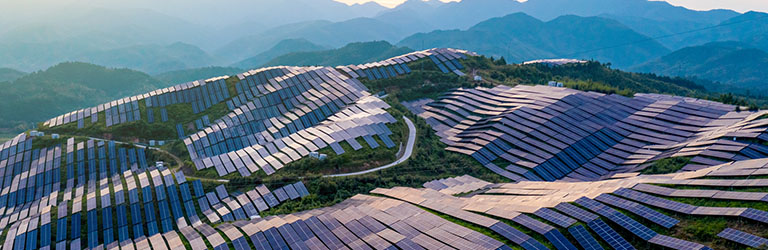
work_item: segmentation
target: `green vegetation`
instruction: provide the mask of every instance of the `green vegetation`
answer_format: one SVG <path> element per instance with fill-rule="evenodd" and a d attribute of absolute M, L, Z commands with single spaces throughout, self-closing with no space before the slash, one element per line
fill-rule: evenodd
<path fill-rule="evenodd" d="M 675 157 L 671 158 L 666 158 L 658 160 L 654 162 L 649 166 L 641 171 L 642 174 L 665 174 L 677 172 L 689 163 L 690 163 L 691 157 Z"/>
<path fill-rule="evenodd" d="M 418 33 L 402 40 L 396 45 L 422 49 L 437 47 L 451 47 L 465 49 L 489 56 L 505 56 L 509 62 L 519 62 L 544 58 L 593 58 L 600 61 L 610 62 L 621 67 L 627 67 L 648 61 L 668 53 L 669 50 L 657 42 L 613 20 L 601 17 L 584 17 L 573 15 L 561 16 L 545 22 L 524 13 L 515 13 L 500 17 L 493 18 L 480 22 L 466 30 L 439 30 L 426 33 Z M 627 41 L 642 41 L 648 42 L 627 44 Z M 625 46 L 615 46 L 621 43 Z"/>
<path fill-rule="evenodd" d="M 405 54 L 411 52 L 411 49 L 404 47 L 396 47 L 385 41 L 376 41 L 374 42 L 358 42 L 347 44 L 346 46 L 336 49 L 322 51 L 302 52 L 297 52 L 285 54 L 274 58 L 263 65 L 266 66 L 289 65 L 304 66 L 312 66 L 316 65 L 333 66 L 365 63 L 378 61 Z"/>
<path fill-rule="evenodd" d="M 170 71 L 208 66 L 217 61 L 210 55 L 195 45 L 179 42 L 166 45 L 158 45 L 154 44 L 142 45 L 135 45 L 121 48 L 105 50 L 92 51 L 73 58 L 77 60 L 88 62 L 109 67 L 123 67 L 138 70 L 152 74 Z"/>
<path fill-rule="evenodd" d="M 13 81 L 27 74 L 25 73 L 14 69 L 8 68 L 0 68 L 0 82 L 11 81 Z"/>
<path fill-rule="evenodd" d="M 768 52 L 753 47 L 739 42 L 714 42 L 707 44 L 684 48 L 653 61 L 632 69 L 643 72 L 652 72 L 667 75 L 673 75 L 710 80 L 715 82 L 700 81 L 706 88 L 716 91 L 737 91 L 743 94 L 751 90 L 755 94 L 765 96 L 766 85 L 763 79 L 768 78 L 768 74 L 764 70 L 768 65 Z"/>
<path fill-rule="evenodd" d="M 163 86 L 160 82 L 141 72 L 125 69 L 112 69 L 85 63 L 62 63 L 43 71 L 35 72 L 20 78 L 12 82 L 0 82 L 0 101 L 0 133 L 20 132 L 30 128 L 33 122 L 40 122 L 65 113 L 82 108 L 93 106 L 120 98 L 150 91 Z"/>
<path fill-rule="evenodd" d="M 168 85 L 174 85 L 187 82 L 221 76 L 230 76 L 246 71 L 239 68 L 229 67 L 218 67 L 212 66 L 208 67 L 180 70 L 170 71 L 154 75 L 152 76 L 156 79 Z"/>
<path fill-rule="evenodd" d="M 478 74 L 490 83 L 508 85 L 512 86 L 516 84 L 546 84 L 550 81 L 556 81 L 563 82 L 566 87 L 587 91 L 594 91 L 609 94 L 618 94 L 630 97 L 636 93 L 653 93 L 686 96 L 722 102 L 728 104 L 748 106 L 752 109 L 768 107 L 768 99 L 721 93 L 711 92 L 691 81 L 681 78 L 673 78 L 643 73 L 632 73 L 610 68 L 611 64 L 602 64 L 593 60 L 583 64 L 570 64 L 554 67 L 539 64 L 517 65 L 507 65 L 494 59 L 481 56 L 473 57 L 463 61 L 466 67 L 477 70 Z"/>

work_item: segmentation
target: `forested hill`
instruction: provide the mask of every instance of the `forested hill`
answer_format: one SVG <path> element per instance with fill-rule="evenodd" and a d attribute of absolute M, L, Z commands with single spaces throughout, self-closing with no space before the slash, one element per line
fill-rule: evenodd
<path fill-rule="evenodd" d="M 740 42 L 719 42 L 684 48 L 656 60 L 632 69 L 641 72 L 651 72 L 659 74 L 705 79 L 722 83 L 722 85 L 705 86 L 711 89 L 750 89 L 753 94 L 768 92 L 768 71 L 764 70 L 768 67 L 768 52 Z"/>
<path fill-rule="evenodd" d="M 26 73 L 14 69 L 6 68 L 0 68 L 0 82 L 8 81 L 12 81 L 26 74 Z"/>
<path fill-rule="evenodd" d="M 0 83 L 0 127 L 0 131 L 13 132 L 27 128 L 31 122 L 39 121 L 77 109 L 156 89 L 162 86 L 160 82 L 143 72 L 125 69 L 113 69 L 91 64 L 75 62 L 69 62 L 56 65 L 44 71 L 34 72 L 13 81 Z"/>

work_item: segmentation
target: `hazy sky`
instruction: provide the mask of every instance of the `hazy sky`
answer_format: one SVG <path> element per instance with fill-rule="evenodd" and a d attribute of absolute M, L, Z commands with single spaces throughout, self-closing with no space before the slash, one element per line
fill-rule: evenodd
<path fill-rule="evenodd" d="M 674 5 L 681 6 L 691 9 L 701 10 L 720 9 L 731 9 L 740 12 L 744 12 L 752 10 L 768 12 L 768 0 L 664 0 Z M 405 1 L 406 0 L 335 0 L 337 1 L 349 4 L 356 3 L 362 3 L 372 1 L 378 2 L 380 4 L 387 7 L 393 7 Z M 445 2 L 454 1 L 459 1 L 457 0 L 440 0 Z"/>

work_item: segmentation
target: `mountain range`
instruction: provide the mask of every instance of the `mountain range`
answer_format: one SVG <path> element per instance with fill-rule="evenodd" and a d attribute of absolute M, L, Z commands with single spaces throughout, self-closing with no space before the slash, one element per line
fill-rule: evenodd
<path fill-rule="evenodd" d="M 754 20 L 765 13 L 739 13 L 727 10 L 696 11 L 674 6 L 662 1 L 632 0 L 530 0 L 522 3 L 514 0 L 468 0 L 446 3 L 435 0 L 410 0 L 390 10 L 371 2 L 365 4 L 347 5 L 330 0 L 231 0 L 190 4 L 186 1 L 172 0 L 159 2 L 146 0 L 112 3 L 93 0 L 75 1 L 30 0 L 19 3 L 17 9 L 0 11 L 0 66 L 25 71 L 41 70 L 63 61 L 91 61 L 101 64 L 141 69 L 155 68 L 157 72 L 213 65 L 232 65 L 252 57 L 262 57 L 258 63 L 266 62 L 260 54 L 266 52 L 285 39 L 303 39 L 326 48 L 337 48 L 352 42 L 383 40 L 395 44 L 416 33 L 427 33 L 437 30 L 466 30 L 489 19 L 522 12 L 547 23 L 565 15 L 588 17 L 596 16 L 614 20 L 637 32 L 650 38 L 665 37 L 656 41 L 670 50 L 717 41 L 734 40 L 765 47 L 765 19 Z M 186 54 L 199 54 L 183 62 L 164 62 L 169 68 L 157 68 L 152 57 L 138 58 L 136 50 L 149 52 L 171 46 L 179 42 L 190 45 Z M 126 57 L 144 60 L 140 62 L 122 63 L 116 61 Z M 601 58 L 605 55 L 586 53 L 586 58 Z M 713 26 L 735 22 L 739 23 L 707 29 Z M 634 41 L 625 39 L 614 46 Z M 213 61 L 191 61 L 204 59 L 211 56 Z M 493 54 L 504 54 L 504 50 L 495 50 Z M 642 60 L 642 56 L 629 61 Z M 685 33 L 692 30 L 701 30 L 697 32 Z M 26 18 L 19 16 L 21 11 Z"/>
<path fill-rule="evenodd" d="M 401 41 L 398 45 L 414 48 L 437 47 L 458 47 L 474 51 L 481 54 L 498 57 L 503 56 L 510 62 L 519 62 L 543 58 L 585 58 L 608 62 L 621 67 L 631 66 L 666 54 L 670 51 L 662 45 L 652 40 L 620 47 L 610 47 L 626 40 L 648 40 L 648 37 L 638 33 L 616 21 L 599 17 L 562 16 L 547 22 L 543 22 L 524 13 L 516 13 L 482 22 L 466 30 L 443 30 L 416 34 Z"/>
<path fill-rule="evenodd" d="M 297 66 L 313 66 L 318 65 L 331 66 L 357 64 L 379 61 L 408 53 L 414 51 L 406 47 L 397 47 L 385 41 L 375 41 L 373 42 L 363 42 L 351 43 L 337 49 L 308 52 L 295 52 L 282 55 L 274 58 L 262 66 L 296 65 Z"/>
<path fill-rule="evenodd" d="M 740 13 L 729 10 L 697 11 L 671 5 L 663 1 L 633 0 L 530 0 L 523 2 L 512 0 L 466 0 L 446 3 L 436 0 L 410 0 L 390 10 L 375 3 L 348 5 L 329 0 L 232 0 L 190 3 L 182 0 L 156 1 L 144 0 L 117 2 L 61 0 L 31 0 L 14 4 L 14 8 L 0 8 L 0 67 L 29 72 L 45 69 L 62 62 L 79 61 L 112 67 L 135 69 L 155 75 L 207 68 L 226 72 L 227 67 L 242 69 L 259 67 L 282 55 L 298 52 L 314 52 L 339 48 L 353 42 L 379 41 L 419 50 L 434 47 L 455 47 L 472 50 L 489 56 L 504 57 L 510 62 L 546 58 L 563 57 L 598 60 L 623 69 L 641 69 L 661 74 L 671 74 L 675 70 L 662 70 L 665 65 L 653 66 L 683 54 L 673 52 L 714 42 L 735 41 L 756 50 L 768 51 L 768 14 L 757 12 Z M 729 84 L 754 84 L 761 78 L 742 79 L 743 71 L 715 73 L 707 70 L 689 75 Z M 737 70 L 731 66 L 722 70 Z"/>
<path fill-rule="evenodd" d="M 753 94 L 766 93 L 768 89 L 768 72 L 764 69 L 768 68 L 768 52 L 740 42 L 716 42 L 698 46 L 685 48 L 666 55 L 654 61 L 632 68 L 633 71 L 658 73 L 658 74 L 710 80 L 722 83 L 722 85 L 710 85 L 702 84 L 712 89 L 721 91 L 725 88 L 746 90 L 751 89 Z"/>

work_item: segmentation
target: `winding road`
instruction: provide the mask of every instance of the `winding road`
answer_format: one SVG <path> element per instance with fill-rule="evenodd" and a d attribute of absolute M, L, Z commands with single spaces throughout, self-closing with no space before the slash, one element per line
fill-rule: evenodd
<path fill-rule="evenodd" d="M 403 117 L 409 129 L 408 139 L 405 151 L 401 157 L 395 161 L 389 164 L 375 168 L 357 172 L 340 174 L 326 175 L 322 177 L 326 178 L 331 177 L 340 177 L 353 176 L 365 174 L 389 168 L 404 162 L 410 158 L 412 154 L 415 143 L 416 137 L 416 130 L 415 126 L 411 120 L 404 116 Z"/>

